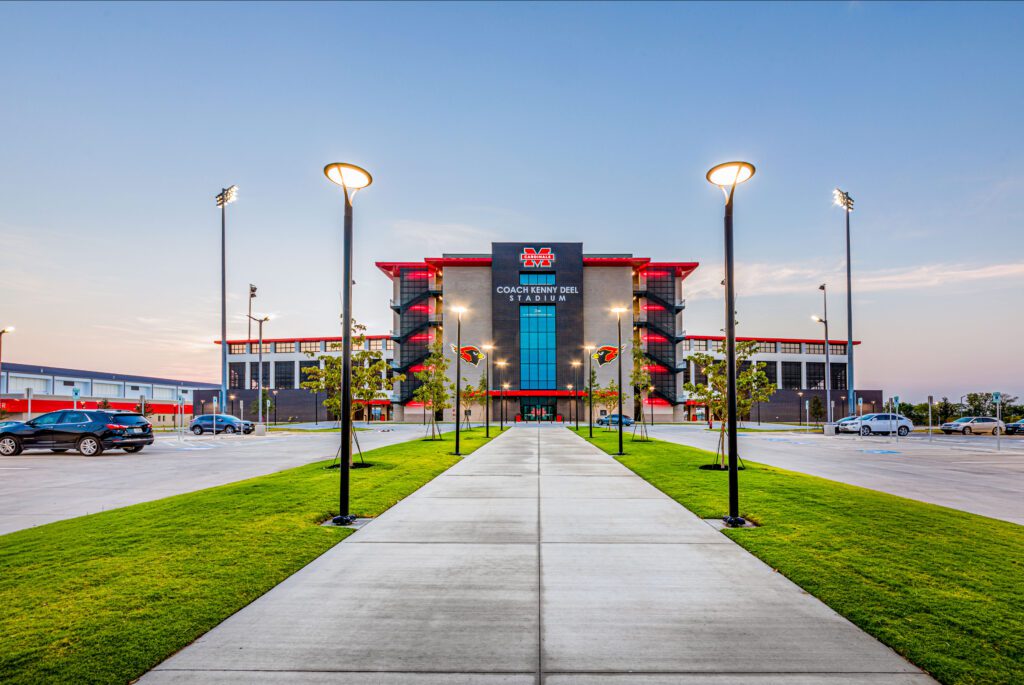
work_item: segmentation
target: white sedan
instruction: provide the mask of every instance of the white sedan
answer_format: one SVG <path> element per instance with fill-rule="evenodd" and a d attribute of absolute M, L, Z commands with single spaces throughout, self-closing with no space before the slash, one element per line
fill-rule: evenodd
<path fill-rule="evenodd" d="M 902 415 L 889 413 L 866 414 L 861 417 L 852 417 L 842 420 L 837 427 L 840 432 L 855 433 L 865 436 L 876 434 L 889 434 L 894 432 L 901 436 L 905 436 L 914 430 L 914 425 L 908 418 Z"/>

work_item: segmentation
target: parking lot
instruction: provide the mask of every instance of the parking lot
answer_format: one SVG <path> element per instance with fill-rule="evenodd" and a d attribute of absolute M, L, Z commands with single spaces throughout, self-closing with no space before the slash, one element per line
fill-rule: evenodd
<path fill-rule="evenodd" d="M 87 458 L 73 452 L 58 454 L 47 451 L 26 451 L 21 456 L 0 458 L 0 534 L 43 524 L 224 484 L 333 457 L 339 442 L 338 432 L 294 433 L 272 432 L 265 436 L 183 436 L 160 434 L 154 444 L 133 455 L 114 449 L 98 457 Z M 357 432 L 360 445 L 366 450 L 423 436 L 423 426 L 396 424 Z"/>
<path fill-rule="evenodd" d="M 739 434 L 740 456 L 745 459 L 1016 523 L 1024 525 L 1024 436 L 1002 436 L 1000 452 L 996 450 L 997 441 L 989 436 L 957 436 L 913 434 L 905 438 L 849 435 L 826 437 L 820 433 L 774 432 L 743 432 Z M 649 431 L 652 437 L 715 451 L 718 435 L 701 427 L 686 425 L 653 426 Z"/>

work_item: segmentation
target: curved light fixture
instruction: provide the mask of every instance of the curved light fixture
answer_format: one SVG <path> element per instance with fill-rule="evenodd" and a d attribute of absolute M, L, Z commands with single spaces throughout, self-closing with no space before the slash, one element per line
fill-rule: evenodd
<path fill-rule="evenodd" d="M 706 177 L 709 182 L 722 188 L 734 186 L 749 180 L 755 173 L 755 168 L 751 163 L 740 161 L 733 161 L 720 164 L 713 167 L 707 172 Z"/>
<path fill-rule="evenodd" d="M 326 177 L 332 182 L 343 187 L 347 190 L 355 191 L 367 187 L 372 184 L 372 177 L 369 172 L 356 165 L 345 163 L 332 163 L 325 166 L 324 171 Z"/>

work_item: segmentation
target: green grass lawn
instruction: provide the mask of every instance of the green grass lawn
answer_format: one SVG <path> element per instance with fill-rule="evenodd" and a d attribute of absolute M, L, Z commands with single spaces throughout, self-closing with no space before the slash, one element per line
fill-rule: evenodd
<path fill-rule="evenodd" d="M 727 530 L 725 534 L 868 632 L 944 683 L 995 684 L 1024 683 L 1024 527 L 1017 525 L 747 461 L 745 470 L 739 473 L 741 514 L 759 524 L 760 528 Z M 697 469 L 713 460 L 710 452 L 660 441 L 630 442 L 627 435 L 622 463 L 702 518 L 719 518 L 727 512 L 727 473 Z M 594 443 L 611 453 L 617 450 L 616 433 L 595 432 Z"/>
<path fill-rule="evenodd" d="M 325 528 L 318 524 L 337 513 L 339 473 L 321 462 L 215 488 L 51 524 L 0 536 L 0 683 L 127 683 L 264 593 L 354 531 L 344 528 Z M 362 516 L 376 516 L 456 462 L 452 434 L 439 441 L 414 440 L 364 453 L 372 468 L 352 470 L 352 512 Z M 462 435 L 464 455 L 485 442 L 481 429 Z"/>

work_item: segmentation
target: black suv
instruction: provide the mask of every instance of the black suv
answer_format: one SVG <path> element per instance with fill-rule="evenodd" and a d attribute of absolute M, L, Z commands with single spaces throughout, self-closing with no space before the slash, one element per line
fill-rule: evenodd
<path fill-rule="evenodd" d="M 75 449 L 85 456 L 98 456 L 106 449 L 122 449 L 128 452 L 138 452 L 154 442 L 152 427 L 148 420 L 141 414 L 129 412 L 105 410 L 64 410 L 44 414 L 28 421 L 0 428 L 0 456 L 13 456 L 21 453 L 23 449 L 47 449 L 60 453 Z"/>

